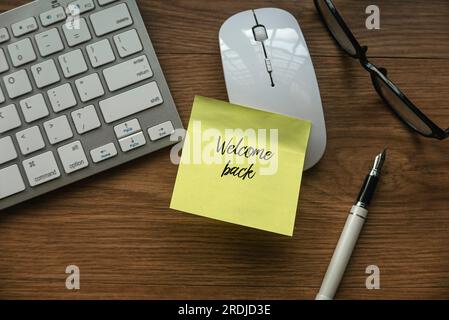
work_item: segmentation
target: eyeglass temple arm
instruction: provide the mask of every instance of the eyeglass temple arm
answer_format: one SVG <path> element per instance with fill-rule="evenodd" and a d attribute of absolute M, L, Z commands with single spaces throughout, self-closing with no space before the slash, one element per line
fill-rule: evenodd
<path fill-rule="evenodd" d="M 449 128 L 444 131 L 445 137 L 449 137 Z"/>

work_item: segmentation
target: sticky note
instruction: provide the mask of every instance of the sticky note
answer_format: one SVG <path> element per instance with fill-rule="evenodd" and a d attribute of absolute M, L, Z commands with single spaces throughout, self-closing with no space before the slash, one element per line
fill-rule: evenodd
<path fill-rule="evenodd" d="M 170 207 L 176 210 L 254 228 L 290 236 L 293 234 L 306 150 L 312 124 L 308 121 L 246 107 L 208 98 L 197 96 L 195 98 L 185 139 Z"/>

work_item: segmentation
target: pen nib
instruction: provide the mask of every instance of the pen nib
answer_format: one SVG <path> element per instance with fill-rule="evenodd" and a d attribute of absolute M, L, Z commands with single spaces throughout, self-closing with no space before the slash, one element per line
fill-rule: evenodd
<path fill-rule="evenodd" d="M 371 171 L 371 175 L 375 175 L 376 176 L 380 175 L 381 170 L 386 159 L 386 149 L 384 149 L 383 152 L 376 156 L 373 167 Z"/>

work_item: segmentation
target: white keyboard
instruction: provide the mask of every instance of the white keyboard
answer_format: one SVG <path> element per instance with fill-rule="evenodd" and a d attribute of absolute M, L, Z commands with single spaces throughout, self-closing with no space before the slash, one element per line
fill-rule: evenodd
<path fill-rule="evenodd" d="M 182 127 L 176 108 L 158 61 L 135 0 L 39 0 L 0 15 L 0 210 L 11 206 L 150 153 L 175 143 L 169 139 L 175 130 Z"/>

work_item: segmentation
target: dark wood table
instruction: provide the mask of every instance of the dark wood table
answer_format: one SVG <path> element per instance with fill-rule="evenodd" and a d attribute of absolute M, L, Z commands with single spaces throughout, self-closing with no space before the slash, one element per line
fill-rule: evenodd
<path fill-rule="evenodd" d="M 218 44 L 218 30 L 226 18 L 239 11 L 261 7 L 281 7 L 293 13 L 299 21 L 311 51 L 322 95 L 328 132 L 327 152 L 321 162 L 304 176 L 294 236 L 290 238 L 168 210 L 177 169 L 169 160 L 169 150 L 164 150 L 0 213 L 0 298 L 63 299 L 129 298 L 134 299 L 241 299 L 313 299 L 319 287 L 350 207 L 373 159 L 384 147 L 388 147 L 388 161 L 368 219 L 337 296 L 341 299 L 449 299 L 449 142 L 422 138 L 406 129 L 382 103 L 373 88 L 369 76 L 356 61 L 345 56 L 335 45 L 321 23 L 311 0 L 253 1 L 228 0 L 212 1 L 191 0 L 171 1 L 139 0 L 139 4 L 183 121 L 187 125 L 194 94 L 221 99 L 227 99 Z M 381 31 L 365 29 L 365 8 L 373 1 L 363 0 L 334 0 L 361 43 L 371 46 L 368 53 L 376 65 L 387 67 L 391 77 L 423 111 L 443 127 L 449 126 L 449 3 L 445 0 L 380 0 L 375 2 L 381 8 Z M 65 289 L 66 265 L 78 265 L 81 271 L 81 290 L 71 291 Z M 379 265 L 381 290 L 366 290 L 367 265 Z M 0 11 L 9 10 L 28 1 L 1 1 Z"/>

